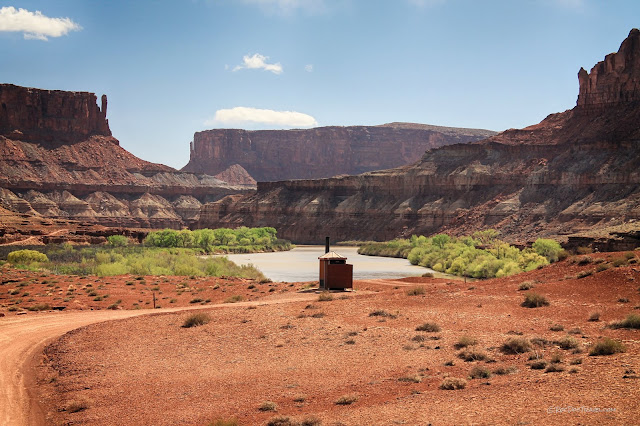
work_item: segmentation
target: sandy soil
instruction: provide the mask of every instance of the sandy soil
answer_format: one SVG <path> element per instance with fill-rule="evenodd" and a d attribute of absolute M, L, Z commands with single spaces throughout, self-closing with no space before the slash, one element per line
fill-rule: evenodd
<path fill-rule="evenodd" d="M 317 295 L 282 291 L 300 289 L 300 284 L 257 295 L 252 304 L 225 304 L 201 307 L 212 319 L 208 324 L 192 328 L 182 328 L 187 312 L 162 314 L 94 324 L 71 331 L 47 346 L 37 373 L 38 400 L 48 424 L 208 424 L 217 419 L 237 419 L 239 424 L 263 424 L 278 415 L 299 421 L 311 416 L 323 424 L 634 424 L 639 412 L 640 330 L 612 329 L 605 325 L 640 310 L 640 265 L 614 267 L 611 262 L 623 254 L 590 255 L 597 263 L 564 262 L 513 277 L 468 283 L 425 278 L 355 282 L 357 291 L 348 298 L 336 293 L 331 301 L 317 301 Z M 627 352 L 606 356 L 588 356 L 589 348 L 605 336 L 624 342 Z M 487 360 L 464 362 L 454 346 L 463 335 L 478 340 L 474 348 L 486 354 Z M 526 281 L 549 300 L 551 305 L 533 309 L 520 306 L 526 292 L 517 289 Z M 531 352 L 506 355 L 500 349 L 504 341 L 518 336 L 534 341 Z M 469 377 L 474 366 L 486 369 L 513 368 L 510 374 L 473 379 Z M 549 361 L 560 357 L 559 372 L 530 369 L 531 357 Z M 446 377 L 466 379 L 465 389 L 444 391 L 439 387 Z M 569 335 L 577 340 L 577 348 L 562 350 L 557 342 Z M 441 329 L 437 332 L 415 331 L 424 322 L 435 322 Z M 357 400 L 349 405 L 335 404 L 341 397 L 352 394 Z M 275 403 L 276 411 L 259 410 L 267 400 Z M 592 312 L 600 312 L 600 321 L 587 321 Z M 420 286 L 425 294 L 409 295 L 408 291 Z M 82 312 L 89 315 L 136 311 Z M 581 279 L 577 274 L 586 270 L 594 272 Z M 287 303 L 273 304 L 268 299 L 285 299 Z M 71 413 L 74 404 L 84 409 Z M 388 316 L 370 314 L 383 310 Z M 26 317 L 46 316 L 30 312 Z"/>
<path fill-rule="evenodd" d="M 207 311 L 212 321 L 200 327 L 182 328 L 187 313 L 159 315 L 93 325 L 68 333 L 45 349 L 45 360 L 39 372 L 41 397 L 48 422 L 91 424 L 206 424 L 218 418 L 236 418 L 240 424 L 263 424 L 278 414 L 298 421 L 312 415 L 324 424 L 458 424 L 462 423 L 499 424 L 629 424 L 636 421 L 640 406 L 637 376 L 640 371 L 640 344 L 637 330 L 605 328 L 607 322 L 622 319 L 640 304 L 640 269 L 636 264 L 601 271 L 580 279 L 576 276 L 583 270 L 595 270 L 596 264 L 562 263 L 510 278 L 470 283 L 421 278 L 356 282 L 356 288 L 375 292 L 344 299 L 337 294 L 332 301 L 305 301 L 250 307 L 233 305 L 228 309 L 213 308 Z M 627 352 L 601 357 L 588 356 L 588 348 L 605 335 L 625 342 Z M 473 337 L 489 360 L 466 362 L 459 358 L 455 344 L 464 334 Z M 532 309 L 520 306 L 525 292 L 517 290 L 521 283 L 529 280 L 551 305 Z M 499 347 L 512 336 L 538 340 L 529 353 L 504 354 Z M 472 368 L 515 367 L 515 373 L 480 379 L 469 379 Z M 561 373 L 530 369 L 530 357 L 538 357 L 550 361 L 555 356 L 561 357 Z M 438 388 L 446 376 L 466 379 L 466 389 L 451 391 Z M 576 349 L 562 350 L 556 342 L 569 335 L 579 342 Z M 421 332 L 414 329 L 425 322 L 434 322 L 442 328 L 440 332 Z M 73 400 L 87 407 L 76 413 L 62 411 Z M 355 395 L 358 400 L 348 405 L 335 404 L 344 395 Z M 267 400 L 276 403 L 277 412 L 259 410 Z M 420 284 L 426 293 L 412 297 L 406 292 Z M 599 322 L 588 321 L 591 312 L 600 312 Z M 598 254 L 591 257 L 610 259 L 620 254 Z M 390 316 L 370 316 L 381 309 Z"/>

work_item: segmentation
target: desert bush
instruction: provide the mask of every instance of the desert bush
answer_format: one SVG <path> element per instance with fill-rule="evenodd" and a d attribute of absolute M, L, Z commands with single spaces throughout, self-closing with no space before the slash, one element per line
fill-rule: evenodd
<path fill-rule="evenodd" d="M 358 400 L 358 396 L 354 394 L 349 394 L 341 397 L 337 400 L 335 402 L 336 405 L 350 405 L 354 403 Z"/>
<path fill-rule="evenodd" d="M 557 372 L 561 372 L 565 371 L 565 367 L 558 363 L 550 363 L 545 370 L 545 373 Z"/>
<path fill-rule="evenodd" d="M 236 419 L 216 419 L 208 424 L 208 426 L 239 426 L 238 420 Z"/>
<path fill-rule="evenodd" d="M 89 402 L 88 400 L 83 398 L 84 399 L 78 399 L 69 401 L 64 407 L 64 411 L 71 413 L 75 413 L 78 412 L 83 411 L 89 408 Z"/>
<path fill-rule="evenodd" d="M 625 346 L 619 341 L 608 338 L 604 338 L 604 339 L 598 342 L 590 349 L 589 354 L 591 356 L 596 356 L 611 355 L 616 353 L 625 352 L 626 350 Z"/>
<path fill-rule="evenodd" d="M 41 263 L 48 262 L 48 257 L 43 253 L 33 250 L 27 249 L 10 252 L 7 256 L 7 261 L 14 265 L 29 265 L 33 263 Z"/>
<path fill-rule="evenodd" d="M 545 368 L 547 365 L 547 361 L 543 360 L 538 360 L 530 363 L 529 365 L 531 369 L 541 370 Z"/>
<path fill-rule="evenodd" d="M 524 291 L 529 290 L 535 287 L 535 284 L 531 281 L 525 281 L 520 284 L 518 288 L 519 291 Z"/>
<path fill-rule="evenodd" d="M 224 303 L 235 303 L 240 302 L 244 300 L 244 297 L 241 295 L 234 295 L 229 297 L 224 300 Z"/>
<path fill-rule="evenodd" d="M 426 322 L 416 327 L 415 331 L 433 332 L 437 332 L 441 331 L 441 327 L 435 323 L 431 322 Z"/>
<path fill-rule="evenodd" d="M 473 346 L 477 344 L 477 340 L 474 338 L 470 336 L 464 335 L 463 337 L 462 335 L 454 345 L 455 349 L 460 349 L 465 348 L 469 346 Z"/>
<path fill-rule="evenodd" d="M 38 304 L 27 307 L 26 309 L 30 311 L 43 311 L 50 310 L 52 309 L 50 305 L 47 303 L 40 303 L 42 304 Z"/>
<path fill-rule="evenodd" d="M 529 352 L 531 349 L 531 343 L 525 338 L 518 337 L 516 338 L 511 338 L 502 344 L 501 349 L 502 352 L 508 354 L 516 354 Z"/>
<path fill-rule="evenodd" d="M 440 385 L 440 389 L 447 390 L 456 390 L 463 389 L 465 388 L 467 383 L 465 379 L 460 378 L 448 377 L 444 379 Z"/>
<path fill-rule="evenodd" d="M 581 279 L 593 275 L 593 271 L 591 270 L 582 270 L 584 271 L 580 271 L 576 276 L 577 279 Z"/>
<path fill-rule="evenodd" d="M 577 258 L 576 263 L 579 265 L 584 265 L 589 264 L 594 262 L 594 258 L 593 258 L 590 256 L 582 256 Z"/>
<path fill-rule="evenodd" d="M 380 310 L 375 310 L 369 313 L 369 316 L 372 317 L 388 317 L 393 319 L 397 317 L 397 316 L 388 312 L 384 310 L 382 310 L 378 309 Z"/>
<path fill-rule="evenodd" d="M 607 263 L 599 263 L 596 268 L 596 272 L 601 272 L 610 269 L 611 265 L 610 265 Z"/>
<path fill-rule="evenodd" d="M 470 371 L 469 376 L 470 379 L 485 378 L 490 378 L 491 376 L 491 372 L 486 368 L 478 366 L 476 366 Z"/>
<path fill-rule="evenodd" d="M 332 301 L 334 298 L 332 294 L 328 291 L 322 291 L 324 292 L 320 293 L 317 300 L 321 302 L 328 301 Z"/>
<path fill-rule="evenodd" d="M 201 313 L 196 313 L 192 314 L 186 318 L 184 322 L 182 327 L 189 328 L 204 325 L 210 322 L 211 318 L 208 314 L 199 312 Z"/>
<path fill-rule="evenodd" d="M 457 356 L 467 362 L 487 360 L 488 356 L 486 352 L 476 348 L 468 348 L 460 352 L 459 352 Z"/>
<path fill-rule="evenodd" d="M 513 374 L 517 372 L 518 371 L 516 367 L 512 366 L 509 367 L 501 366 L 499 367 L 498 367 L 493 370 L 493 374 L 500 375 L 504 375 Z"/>
<path fill-rule="evenodd" d="M 574 349 L 578 348 L 580 346 L 580 342 L 578 340 L 571 336 L 567 336 L 563 338 L 556 342 L 560 348 L 565 350 Z"/>
<path fill-rule="evenodd" d="M 565 327 L 560 324 L 555 324 L 550 327 L 550 331 L 554 331 L 558 332 L 559 331 L 563 331 Z"/>
<path fill-rule="evenodd" d="M 422 377 L 418 375 L 414 375 L 412 376 L 404 376 L 397 379 L 398 381 L 402 382 L 419 383 L 422 381 Z"/>
<path fill-rule="evenodd" d="M 611 328 L 618 329 L 622 328 L 633 329 L 640 329 L 640 315 L 634 314 L 629 314 L 624 320 L 612 323 L 608 326 Z"/>
<path fill-rule="evenodd" d="M 578 247 L 576 251 L 577 253 L 582 255 L 589 254 L 593 253 L 593 249 L 591 247 L 587 247 L 581 246 L 582 247 Z"/>
<path fill-rule="evenodd" d="M 627 259 L 623 258 L 616 258 L 612 260 L 612 265 L 617 268 L 618 267 L 627 265 L 628 261 Z"/>
<path fill-rule="evenodd" d="M 262 411 L 277 411 L 277 405 L 275 402 L 269 401 L 265 401 L 259 406 L 259 410 Z"/>
<path fill-rule="evenodd" d="M 532 292 L 526 294 L 523 302 L 520 306 L 531 308 L 535 308 L 550 305 L 546 298 L 542 295 L 537 293 Z"/>
<path fill-rule="evenodd" d="M 422 286 L 417 286 L 407 290 L 406 294 L 409 296 L 413 296 L 422 295 L 426 294 L 426 291 L 424 287 Z"/>
<path fill-rule="evenodd" d="M 600 320 L 600 313 L 598 312 L 592 312 L 589 316 L 588 321 L 592 322 L 596 322 Z"/>

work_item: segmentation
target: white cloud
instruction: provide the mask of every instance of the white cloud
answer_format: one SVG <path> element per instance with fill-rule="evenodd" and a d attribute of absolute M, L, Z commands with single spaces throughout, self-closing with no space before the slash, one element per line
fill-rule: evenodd
<path fill-rule="evenodd" d="M 274 12 L 285 15 L 289 15 L 299 10 L 309 13 L 316 13 L 325 11 L 326 8 L 324 0 L 243 0 L 244 3 L 249 4 L 254 4 L 260 6 L 266 13 L 274 13 Z"/>
<path fill-rule="evenodd" d="M 263 69 L 267 71 L 273 72 L 275 74 L 280 74 L 283 72 L 283 68 L 280 63 L 270 64 L 266 62 L 270 57 L 262 55 L 257 53 L 252 56 L 247 55 L 243 56 L 243 63 L 235 67 L 232 71 L 237 71 L 243 69 Z"/>
<path fill-rule="evenodd" d="M 307 114 L 293 111 L 277 111 L 266 109 L 261 109 L 246 107 L 235 107 L 230 109 L 221 109 L 216 112 L 214 118 L 209 120 L 205 121 L 204 125 L 220 126 L 261 124 L 271 126 L 288 127 L 305 128 L 319 125 L 315 118 Z"/>
<path fill-rule="evenodd" d="M 51 18 L 44 15 L 39 11 L 32 12 L 21 8 L 19 9 L 9 6 L 0 8 L 0 32 L 22 32 L 25 39 L 35 39 L 47 41 L 49 37 L 59 37 L 65 35 L 71 31 L 78 31 L 82 29 L 80 25 L 74 22 L 69 18 Z"/>
<path fill-rule="evenodd" d="M 306 65 L 305 66 L 305 70 L 308 72 L 313 72 L 313 66 L 312 64 L 308 64 Z"/>

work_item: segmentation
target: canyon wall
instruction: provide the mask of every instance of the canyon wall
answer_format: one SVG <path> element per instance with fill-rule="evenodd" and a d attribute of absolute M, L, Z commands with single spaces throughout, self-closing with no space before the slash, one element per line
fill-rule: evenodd
<path fill-rule="evenodd" d="M 539 124 L 518 130 L 512 129 L 479 142 L 447 146 L 429 151 L 414 165 L 344 177 L 321 179 L 258 183 L 257 193 L 244 196 L 233 196 L 203 206 L 197 227 L 239 226 L 272 226 L 278 229 L 279 235 L 299 243 L 320 243 L 327 235 L 336 240 L 384 240 L 416 234 L 428 235 L 440 232 L 463 234 L 486 228 L 497 228 L 508 241 L 524 243 L 543 236 L 569 240 L 572 235 L 625 224 L 640 230 L 640 104 L 635 94 L 639 82 L 640 32 L 633 30 L 620 48 L 625 61 L 625 67 L 607 68 L 588 84 L 580 71 L 581 97 L 574 109 L 548 117 Z M 603 97 L 595 95 L 610 91 L 611 81 L 620 81 L 618 97 L 603 104 Z"/>
<path fill-rule="evenodd" d="M 288 179 L 303 179 L 329 177 L 344 174 L 355 174 L 414 163 L 429 149 L 456 143 L 463 143 L 480 140 L 496 133 L 487 130 L 452 128 L 406 123 L 392 123 L 379 126 L 324 127 L 305 130 L 274 130 L 252 131 L 233 129 L 216 129 L 196 133 L 191 148 L 190 162 L 181 170 L 216 175 L 234 166 L 241 166 L 255 181 L 274 181 Z"/>
<path fill-rule="evenodd" d="M 111 226 L 130 227 L 185 227 L 197 220 L 201 204 L 219 199 L 227 195 L 252 191 L 253 185 L 230 185 L 212 176 L 178 171 L 170 167 L 144 161 L 120 147 L 118 140 L 112 137 L 106 117 L 107 105 L 106 96 L 102 96 L 100 108 L 94 93 L 43 90 L 2 84 L 0 88 L 0 206 L 18 213 L 51 218 L 70 219 Z"/>
<path fill-rule="evenodd" d="M 97 104 L 97 98 L 95 94 L 86 92 L 70 92 L 55 90 L 46 90 L 16 86 L 9 84 L 0 84 L 0 135 L 15 140 L 44 143 L 71 143 L 84 140 L 93 135 L 112 136 L 106 117 L 107 99 L 104 94 L 101 99 L 102 109 Z"/>

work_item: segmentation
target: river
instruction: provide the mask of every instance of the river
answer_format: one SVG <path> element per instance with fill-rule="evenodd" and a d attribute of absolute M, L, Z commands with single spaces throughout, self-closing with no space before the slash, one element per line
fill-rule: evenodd
<path fill-rule="evenodd" d="M 295 282 L 318 281 L 319 265 L 318 257 L 324 255 L 324 246 L 307 246 L 301 245 L 289 251 L 266 253 L 238 254 L 227 255 L 228 258 L 237 264 L 252 264 L 263 272 L 265 276 L 276 282 Z M 331 249 L 343 256 L 347 257 L 347 263 L 353 264 L 354 279 L 399 278 L 413 276 L 420 276 L 427 272 L 431 272 L 430 269 L 412 265 L 405 259 L 358 255 L 357 247 L 337 246 Z"/>

